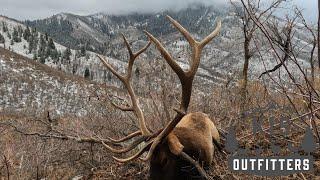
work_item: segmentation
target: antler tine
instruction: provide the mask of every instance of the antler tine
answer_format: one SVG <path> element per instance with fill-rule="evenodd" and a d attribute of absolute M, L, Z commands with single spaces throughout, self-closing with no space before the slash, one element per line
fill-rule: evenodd
<path fill-rule="evenodd" d="M 151 44 L 150 38 L 148 42 L 142 49 L 141 48 L 138 52 L 134 53 L 135 58 L 136 57 L 138 56 L 145 51 Z"/>
<path fill-rule="evenodd" d="M 128 51 L 130 58 L 133 57 L 133 53 L 131 48 L 127 39 L 123 33 L 121 33 L 123 39 Z"/>
<path fill-rule="evenodd" d="M 130 60 L 129 58 L 128 66 L 127 77 L 125 77 L 129 80 L 130 79 L 132 74 L 132 70 L 134 62 L 138 56 L 142 53 L 151 45 L 151 41 L 149 39 L 149 42 L 141 49 L 137 52 L 132 54 L 131 56 L 130 54 Z M 125 39 L 124 35 L 123 36 Z M 126 39 L 125 41 L 127 42 Z"/>
<path fill-rule="evenodd" d="M 140 138 L 136 140 L 131 144 L 127 147 L 122 149 L 116 149 L 108 145 L 103 141 L 102 142 L 103 145 L 109 150 L 114 153 L 119 153 L 117 154 L 125 153 L 129 151 L 130 151 L 136 147 L 148 138 L 146 137 L 140 137 Z"/>
<path fill-rule="evenodd" d="M 107 138 L 113 143 L 120 143 L 135 137 L 141 135 L 142 134 L 140 130 L 135 132 L 134 132 L 128 135 L 127 136 L 117 140 L 109 137 Z"/>
<path fill-rule="evenodd" d="M 154 42 L 157 48 L 160 52 L 163 57 L 176 74 L 178 75 L 179 79 L 183 79 L 185 75 L 185 74 L 182 68 L 180 67 L 169 53 L 160 42 L 160 41 L 153 36 L 153 35 L 146 31 L 144 31 L 148 37 L 149 37 L 152 42 Z"/>
<path fill-rule="evenodd" d="M 121 33 L 122 36 L 125 44 L 129 53 L 130 59 L 134 59 L 140 55 L 142 53 L 151 45 L 151 41 L 149 39 L 149 41 L 143 48 L 138 51 L 139 52 L 133 53 L 133 52 L 127 39 L 123 33 Z"/>
<path fill-rule="evenodd" d="M 113 156 L 113 160 L 114 159 L 119 162 L 124 163 L 135 159 L 142 155 L 145 151 L 153 142 L 153 140 L 152 140 L 148 142 L 137 152 L 137 153 L 127 158 L 118 158 Z"/>
<path fill-rule="evenodd" d="M 193 49 L 194 47 L 197 43 L 198 43 L 185 28 L 178 22 L 169 16 L 168 15 L 166 16 L 168 20 L 172 23 L 174 27 L 180 31 L 190 44 L 192 47 Z"/>
<path fill-rule="evenodd" d="M 123 106 L 118 105 L 111 101 L 112 106 L 114 106 L 114 107 L 119 109 L 123 111 L 131 111 L 135 110 L 131 107 Z"/>
<path fill-rule="evenodd" d="M 205 38 L 200 42 L 200 47 L 202 48 L 207 44 L 215 37 L 218 35 L 221 29 L 222 24 L 220 19 L 218 19 L 217 25 L 214 31 L 211 33 Z"/>
<path fill-rule="evenodd" d="M 197 44 L 198 44 L 192 52 L 192 59 L 191 63 L 192 63 L 188 72 L 187 71 L 187 76 L 192 80 L 195 75 L 200 64 L 201 53 L 204 46 L 210 42 L 213 38 L 217 36 L 220 31 L 221 27 L 221 22 L 222 21 L 218 20 L 217 26 L 213 32 L 211 33 L 200 42 L 201 43 L 197 42 Z"/>
<path fill-rule="evenodd" d="M 113 74 L 120 80 L 123 82 L 125 82 L 125 77 L 121 75 L 107 62 L 105 58 L 100 55 L 97 55 L 97 56 L 103 63 L 112 73 Z"/>

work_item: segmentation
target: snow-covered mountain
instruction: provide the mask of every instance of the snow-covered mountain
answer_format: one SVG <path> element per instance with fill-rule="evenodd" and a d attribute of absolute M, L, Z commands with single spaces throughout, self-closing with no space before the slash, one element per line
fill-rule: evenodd
<path fill-rule="evenodd" d="M 231 11 L 222 11 L 212 7 L 197 6 L 176 12 L 167 11 L 155 14 L 136 14 L 117 16 L 100 13 L 88 16 L 81 16 L 64 13 L 59 14 L 43 20 L 22 23 L 0 15 L 0 33 L 4 38 L 4 43 L 0 43 L 0 47 L 27 57 L 29 61 L 33 61 L 44 64 L 56 70 L 64 72 L 71 76 L 79 76 L 100 83 L 111 85 L 121 86 L 118 80 L 105 68 L 97 57 L 97 52 L 109 56 L 108 61 L 123 73 L 126 64 L 127 52 L 119 33 L 124 33 L 131 43 L 134 50 L 138 49 L 146 44 L 147 40 L 142 30 L 146 29 L 158 37 L 181 65 L 187 69 L 190 52 L 190 47 L 184 38 L 166 20 L 165 15 L 169 14 L 179 21 L 184 26 L 198 39 L 202 39 L 214 29 L 215 19 L 220 15 L 223 24 L 221 34 L 203 50 L 201 63 L 195 81 L 196 89 L 206 93 L 210 92 L 215 86 L 224 84 L 230 80 L 237 83 L 243 64 L 243 38 L 239 18 Z M 298 61 L 304 69 L 309 69 L 309 54 L 311 46 L 306 31 L 302 30 L 302 26 L 298 24 L 293 37 L 294 41 L 299 48 Z M 267 47 L 263 47 L 263 63 L 256 52 L 250 62 L 249 73 L 251 79 L 257 79 L 258 75 L 266 69 L 272 68 L 277 63 Z M 152 45 L 149 50 L 142 54 L 135 67 L 135 72 L 139 72 L 162 57 Z M 151 81 L 150 77 L 155 74 L 141 73 L 142 75 L 135 78 L 137 86 L 156 82 L 156 80 Z M 294 71 L 294 63 L 287 65 Z M 8 66 L 1 61 L 2 68 Z M 16 72 L 13 68 L 10 72 Z"/>
<path fill-rule="evenodd" d="M 199 4 L 179 11 L 166 11 L 157 13 L 143 14 L 136 13 L 127 15 L 123 15 L 117 16 L 104 13 L 99 13 L 87 16 L 82 16 L 66 13 L 61 13 L 42 20 L 30 21 L 26 21 L 25 23 L 30 26 L 35 27 L 42 32 L 46 32 L 60 43 L 73 48 L 79 48 L 83 43 L 87 44 L 88 48 L 102 54 L 107 46 L 117 44 L 118 34 L 123 33 L 133 38 L 132 40 L 145 39 L 144 35 L 142 31 L 146 29 L 157 36 L 161 35 L 166 36 L 176 31 L 170 27 L 170 25 L 165 16 L 168 15 L 178 19 L 182 25 L 187 26 L 191 32 L 203 35 L 207 33 L 214 23 L 216 17 L 225 14 L 225 10 L 223 8 L 207 7 Z"/>
<path fill-rule="evenodd" d="M 0 33 L 4 35 L 5 42 L 4 44 L 0 44 L 0 46 L 39 62 L 41 62 L 51 67 L 65 72 L 71 74 L 85 77 L 91 80 L 102 83 L 106 82 L 109 84 L 115 85 L 117 82 L 105 68 L 97 57 L 97 53 L 81 48 L 78 50 L 70 49 L 70 54 L 66 57 L 66 51 L 68 48 L 56 42 L 55 38 L 52 38 L 54 46 L 53 50 L 57 55 L 52 56 L 48 51 L 48 47 L 51 37 L 46 33 L 41 33 L 35 30 L 36 28 L 29 27 L 17 21 L 2 16 L 0 19 Z M 213 67 L 215 62 L 210 60 L 211 58 L 220 59 L 230 53 L 219 50 L 217 45 L 213 43 L 207 48 L 211 50 L 204 53 L 203 63 L 199 70 L 198 76 L 202 78 L 207 83 L 220 83 L 225 81 L 225 77 L 217 70 Z M 110 55 L 113 57 L 108 57 L 109 62 L 121 71 L 123 71 L 127 60 L 127 52 L 124 46 L 121 36 L 118 34 L 116 37 L 115 43 L 109 47 Z M 170 33 L 170 39 L 174 39 L 174 42 L 165 42 L 174 55 L 178 57 L 178 62 L 187 68 L 187 63 L 185 59 L 188 55 L 188 45 L 186 41 L 182 39 L 175 33 Z M 147 43 L 145 39 L 136 40 L 132 34 L 125 33 L 135 50 L 143 46 Z M 153 48 L 140 56 L 143 60 L 153 59 L 159 57 L 159 53 Z M 27 27 L 33 36 L 33 41 L 28 38 L 24 38 L 25 31 Z M 18 35 L 19 41 L 15 42 L 13 39 L 12 35 L 14 31 L 22 31 Z M 31 48 L 32 44 L 36 43 L 35 47 Z M 170 28 L 169 23 L 167 28 Z M 3 26 L 6 30 L 5 32 Z"/>
<path fill-rule="evenodd" d="M 0 16 L 0 33 L 4 38 L 4 43 L 0 43 L 0 47 L 2 47 L 16 53 L 47 65 L 55 69 L 60 70 L 69 74 L 85 77 L 90 80 L 94 80 L 101 83 L 107 81 L 107 79 L 110 75 L 102 65 L 100 61 L 97 57 L 97 54 L 93 52 L 85 50 L 78 50 L 70 49 L 58 43 L 54 40 L 47 34 L 36 31 L 36 29 L 28 27 L 25 25 L 13 19 L 7 18 L 9 17 Z M 108 58 L 112 64 L 119 68 L 123 67 L 124 63 L 116 59 Z"/>
<path fill-rule="evenodd" d="M 65 13 L 58 14 L 42 20 L 30 21 L 24 22 L 27 24 L 49 34 L 60 43 L 80 50 L 84 45 L 86 49 L 112 57 L 116 59 L 124 59 L 125 51 L 120 34 L 123 33 L 132 41 L 137 41 L 146 42 L 146 37 L 142 30 L 147 30 L 160 39 L 172 53 L 180 63 L 186 65 L 185 57 L 188 57 L 189 48 L 188 44 L 182 36 L 173 28 L 165 17 L 168 14 L 177 20 L 193 34 L 197 39 L 201 39 L 211 32 L 214 28 L 215 22 L 218 17 L 222 19 L 222 30 L 219 36 L 210 44 L 204 50 L 199 75 L 203 77 L 211 83 L 222 83 L 235 74 L 237 78 L 243 66 L 243 34 L 241 28 L 241 21 L 232 8 L 228 7 L 220 8 L 222 7 L 207 6 L 196 4 L 191 7 L 177 11 L 166 11 L 157 13 L 143 14 L 138 13 L 126 15 L 111 15 L 104 13 L 99 13 L 87 16 L 81 16 Z M 309 53 L 311 48 L 310 37 L 307 31 L 298 24 L 293 34 L 297 49 L 299 49 L 299 60 L 304 68 L 309 69 Z M 268 53 L 263 54 L 264 63 L 258 57 L 257 51 L 251 60 L 249 69 L 251 78 L 256 78 L 262 72 L 273 67 L 277 63 L 272 55 Z M 157 51 L 152 50 L 147 52 L 147 59 L 153 59 L 159 55 Z M 262 47 L 262 51 L 268 51 L 268 47 Z M 283 24 L 279 23 L 279 28 Z"/>

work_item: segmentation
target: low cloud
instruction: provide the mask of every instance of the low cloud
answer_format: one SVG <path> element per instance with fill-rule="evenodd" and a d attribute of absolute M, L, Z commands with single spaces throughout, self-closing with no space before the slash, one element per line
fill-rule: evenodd
<path fill-rule="evenodd" d="M 219 5 L 223 4 L 227 2 L 226 0 L 115 0 L 57 0 L 53 1 L 45 0 L 0 0 L 1 7 L 0 8 L 0 14 L 19 19 L 20 20 L 32 19 L 36 19 L 48 17 L 58 13 L 65 12 L 77 14 L 82 15 L 86 15 L 93 14 L 99 12 L 103 12 L 116 15 L 129 13 L 134 12 L 141 12 L 145 13 L 152 12 L 157 12 L 162 11 L 168 9 L 178 10 L 186 7 L 193 3 L 202 3 L 208 5 Z"/>
<path fill-rule="evenodd" d="M 48 17 L 58 13 L 65 12 L 82 15 L 87 15 L 102 12 L 109 14 L 116 14 L 114 15 L 125 14 L 135 12 L 140 12 L 144 13 L 153 12 L 158 12 L 169 9 L 176 10 L 187 7 L 193 3 L 202 3 L 206 5 L 213 5 L 218 6 L 229 3 L 229 0 L 53 0 L 0 0 L 0 14 L 21 20 L 32 19 L 39 19 Z M 305 10 L 306 17 L 310 20 L 315 21 L 317 16 L 316 12 L 317 2 L 314 0 L 293 0 L 292 3 Z"/>

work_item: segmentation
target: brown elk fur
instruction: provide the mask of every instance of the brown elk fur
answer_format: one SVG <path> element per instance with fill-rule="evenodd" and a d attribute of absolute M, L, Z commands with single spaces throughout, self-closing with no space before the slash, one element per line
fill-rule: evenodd
<path fill-rule="evenodd" d="M 218 131 L 213 122 L 209 118 L 206 114 L 199 112 L 194 113 L 190 113 L 183 117 L 182 119 L 173 130 L 167 137 L 165 141 L 160 145 L 158 147 L 151 159 L 150 166 L 150 179 L 189 179 L 192 177 L 196 178 L 198 172 L 190 170 L 193 168 L 183 170 L 184 167 L 192 166 L 187 162 L 181 159 L 178 155 L 183 151 L 187 153 L 187 154 L 195 159 L 200 161 L 205 166 L 209 165 L 212 161 L 214 150 L 214 146 L 213 139 L 219 142 L 220 139 Z M 201 178 L 200 176 L 197 177 Z"/>

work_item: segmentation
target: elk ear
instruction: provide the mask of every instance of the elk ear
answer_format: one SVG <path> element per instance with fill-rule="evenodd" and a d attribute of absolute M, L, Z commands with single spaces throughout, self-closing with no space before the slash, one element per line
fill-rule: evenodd
<path fill-rule="evenodd" d="M 180 142 L 178 138 L 174 133 L 170 133 L 167 138 L 169 148 L 172 154 L 173 153 L 175 155 L 180 155 L 180 154 L 183 150 L 184 147 Z"/>

